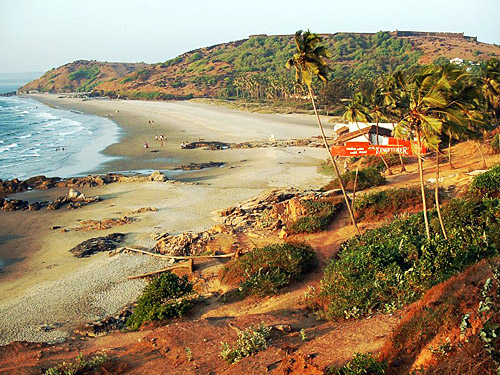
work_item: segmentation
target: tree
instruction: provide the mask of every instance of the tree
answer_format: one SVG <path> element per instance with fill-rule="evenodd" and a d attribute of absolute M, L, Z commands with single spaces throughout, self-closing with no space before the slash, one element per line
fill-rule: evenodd
<path fill-rule="evenodd" d="M 481 88 L 483 92 L 491 119 L 496 121 L 497 125 L 499 120 L 500 114 L 500 60 L 495 58 L 491 58 L 486 64 L 482 66 L 481 73 L 481 81 L 482 85 Z"/>
<path fill-rule="evenodd" d="M 401 120 L 404 116 L 404 108 L 407 108 L 405 92 L 402 89 L 404 78 L 402 71 L 396 71 L 391 75 L 384 78 L 382 85 L 382 94 L 384 98 L 385 114 L 389 121 L 391 121 L 393 125 Z M 405 165 L 400 151 L 398 151 L 401 167 L 401 173 L 406 171 Z M 398 144 L 399 149 L 399 138 L 396 137 Z"/>
<path fill-rule="evenodd" d="M 321 38 L 316 34 L 306 31 L 299 30 L 295 34 L 296 53 L 286 63 L 286 68 L 295 67 L 295 77 L 297 82 L 306 84 L 316 117 L 323 141 L 325 147 L 335 171 L 340 186 L 347 206 L 352 223 L 360 235 L 360 232 L 355 219 L 337 164 L 331 153 L 316 106 L 312 89 L 312 83 L 314 76 L 324 82 L 328 82 L 328 74 L 330 70 L 324 58 L 329 57 L 329 51 L 323 46 L 319 45 Z"/>
<path fill-rule="evenodd" d="M 425 186 L 423 174 L 423 167 L 421 151 L 424 144 L 435 149 L 439 143 L 439 136 L 442 126 L 441 118 L 442 110 L 446 105 L 446 99 L 442 96 L 441 87 L 436 80 L 435 72 L 432 67 L 428 67 L 421 70 L 421 71 L 405 80 L 402 88 L 408 98 L 406 114 L 396 127 L 396 133 L 400 136 L 411 138 L 415 136 L 417 140 L 417 149 L 418 167 L 420 180 L 423 208 L 423 213 L 426 231 L 427 239 L 430 240 L 430 230 L 427 212 L 427 206 L 425 194 Z"/>
<path fill-rule="evenodd" d="M 343 116 L 345 120 L 355 123 L 360 133 L 362 133 L 362 131 L 359 125 L 359 121 L 364 122 L 368 122 L 372 119 L 369 116 L 367 109 L 368 105 L 365 98 L 361 93 L 362 92 L 357 92 L 353 98 L 350 102 L 346 107 L 346 111 Z M 385 159 L 381 153 L 378 154 L 384 164 L 389 173 L 392 174 L 389 166 Z M 363 135 L 367 140 L 369 144 L 373 146 L 373 144 L 367 134 L 363 133 Z M 377 132 L 377 139 L 378 137 L 378 130 Z"/>

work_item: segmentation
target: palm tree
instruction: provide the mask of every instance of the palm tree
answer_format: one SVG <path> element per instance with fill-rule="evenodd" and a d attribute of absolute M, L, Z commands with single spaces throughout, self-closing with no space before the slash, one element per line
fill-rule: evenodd
<path fill-rule="evenodd" d="M 492 120 L 496 120 L 497 125 L 500 111 L 500 60 L 496 58 L 491 58 L 486 64 L 482 66 L 481 73 L 481 88 L 488 108 L 488 112 L 490 113 Z"/>
<path fill-rule="evenodd" d="M 408 103 L 407 113 L 403 119 L 398 123 L 395 130 L 398 135 L 404 135 L 415 136 L 417 140 L 417 155 L 423 207 L 423 212 L 427 238 L 430 240 L 430 230 L 427 212 L 427 206 L 425 194 L 425 186 L 423 174 L 423 167 L 421 151 L 424 144 L 436 149 L 439 142 L 439 136 L 442 127 L 441 114 L 447 103 L 441 92 L 441 87 L 436 78 L 435 72 L 433 67 L 429 67 L 423 69 L 405 82 L 403 89 L 409 100 Z"/>
<path fill-rule="evenodd" d="M 386 115 L 393 125 L 401 120 L 404 116 L 404 108 L 408 107 L 405 100 L 406 98 L 402 89 L 403 83 L 405 78 L 401 71 L 397 71 L 385 78 L 382 85 L 383 89 L 382 93 L 384 97 L 384 103 Z M 398 152 L 401 166 L 401 173 L 406 172 L 405 166 L 401 152 Z M 399 148 L 399 138 L 396 137 L 398 144 L 398 150 Z"/>
<path fill-rule="evenodd" d="M 285 67 L 290 68 L 292 65 L 295 69 L 295 76 L 297 82 L 306 84 L 322 137 L 324 145 L 328 153 L 331 162 L 333 166 L 348 209 L 351 220 L 359 235 L 360 231 L 356 223 L 348 197 L 336 162 L 331 153 L 315 103 L 314 96 L 312 89 L 312 82 L 314 77 L 319 78 L 322 82 L 327 82 L 330 69 L 324 59 L 330 56 L 326 47 L 319 45 L 321 38 L 316 34 L 306 31 L 299 30 L 295 34 L 296 53 L 287 62 Z"/>
<path fill-rule="evenodd" d="M 354 122 L 356 125 L 360 133 L 362 133 L 370 145 L 374 146 L 369 137 L 366 133 L 363 133 L 359 125 L 359 122 L 369 122 L 371 119 L 367 109 L 369 105 L 366 102 L 366 98 L 361 92 L 357 92 L 346 107 L 346 111 L 343 116 L 344 119 L 350 122 Z M 389 174 L 393 174 L 389 166 L 385 159 L 381 153 L 378 154 L 384 164 L 389 173 Z M 378 129 L 377 131 L 377 142 L 378 140 Z M 378 122 L 377 124 L 377 130 L 378 128 Z"/>

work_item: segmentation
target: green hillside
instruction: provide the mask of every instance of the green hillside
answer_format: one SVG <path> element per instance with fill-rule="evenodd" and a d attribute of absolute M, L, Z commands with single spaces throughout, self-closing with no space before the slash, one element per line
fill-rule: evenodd
<path fill-rule="evenodd" d="M 156 64 L 135 64 L 103 63 L 92 61 L 77 61 L 52 70 L 40 78 L 24 86 L 21 91 L 37 90 L 43 92 L 69 92 L 76 91 L 91 92 L 95 95 L 116 96 L 139 99 L 180 99 L 198 97 L 275 99 L 302 95 L 301 88 L 294 85 L 293 72 L 285 70 L 285 62 L 294 52 L 293 36 L 288 35 L 278 36 L 256 35 L 247 39 L 199 49 L 185 53 L 171 60 Z M 414 36 L 400 37 L 387 31 L 370 34 L 340 33 L 322 35 L 324 43 L 331 52 L 330 64 L 332 69 L 332 77 L 340 78 L 353 85 L 399 69 L 405 69 L 421 63 L 457 57 L 472 60 L 484 59 L 490 56 L 500 56 L 500 47 L 477 42 L 466 38 Z"/>

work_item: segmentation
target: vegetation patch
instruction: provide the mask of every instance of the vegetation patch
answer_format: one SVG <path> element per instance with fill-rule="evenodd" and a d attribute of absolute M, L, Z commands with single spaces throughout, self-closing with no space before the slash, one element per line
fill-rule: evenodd
<path fill-rule="evenodd" d="M 188 281 L 186 276 L 180 278 L 176 275 L 170 272 L 165 272 L 152 280 L 147 286 L 138 301 L 133 313 L 127 321 L 127 326 L 134 330 L 139 329 L 143 323 L 152 321 L 184 316 L 193 305 L 192 298 L 192 284 Z"/>
<path fill-rule="evenodd" d="M 500 164 L 493 167 L 488 171 L 482 174 L 475 177 L 471 183 L 470 188 L 471 192 L 492 197 L 500 197 Z"/>
<path fill-rule="evenodd" d="M 276 243 L 260 248 L 258 248 L 234 261 L 222 271 L 222 281 L 231 284 L 238 283 L 240 287 L 240 291 L 245 295 L 257 295 L 262 296 L 276 294 L 279 289 L 289 284 L 291 281 L 300 279 L 304 273 L 311 271 L 315 264 L 315 255 L 311 247 L 302 243 Z"/>
<path fill-rule="evenodd" d="M 326 375 L 360 375 L 364 374 L 369 375 L 384 375 L 387 368 L 387 363 L 377 360 L 373 355 L 369 354 L 355 353 L 351 361 L 339 369 L 331 367 L 327 368 L 325 372 Z"/>
<path fill-rule="evenodd" d="M 98 66 L 83 66 L 72 72 L 68 75 L 69 80 L 73 81 L 75 80 L 79 80 L 77 81 L 84 79 L 90 80 L 94 79 L 100 74 L 100 70 Z"/>
<path fill-rule="evenodd" d="M 287 228 L 287 232 L 292 234 L 299 233 L 313 233 L 326 230 L 328 226 L 336 215 L 343 207 L 343 202 L 337 202 L 335 203 L 329 200 L 305 200 L 301 202 L 306 210 L 305 214 Z"/>
<path fill-rule="evenodd" d="M 398 219 L 391 223 L 352 238 L 342 244 L 338 260 L 334 259 L 326 266 L 320 289 L 311 303 L 320 313 L 330 319 L 360 317 L 379 311 L 391 312 L 419 298 L 429 288 L 461 271 L 470 264 L 497 253 L 500 245 L 500 199 L 457 199 L 451 201 L 442 209 L 443 219 L 448 232 L 448 241 L 442 237 L 436 213 L 430 211 L 431 241 L 426 239 L 423 215 L 417 214 L 405 219 Z"/>
<path fill-rule="evenodd" d="M 422 198 L 420 186 L 405 188 L 395 188 L 366 194 L 356 199 L 355 204 L 355 215 L 357 219 L 366 220 L 379 220 L 397 215 L 403 213 L 413 213 L 422 210 Z M 435 206 L 434 191 L 426 188 L 425 192 L 427 207 L 431 208 Z M 440 194 L 440 201 L 446 197 L 444 193 L 441 189 Z"/>
<path fill-rule="evenodd" d="M 229 363 L 234 363 L 244 358 L 252 355 L 262 350 L 265 350 L 269 345 L 271 327 L 267 327 L 263 323 L 255 327 L 251 326 L 246 330 L 238 332 L 238 339 L 235 345 L 233 346 L 226 342 L 222 343 L 221 357 Z"/>
<path fill-rule="evenodd" d="M 383 185 L 386 181 L 385 177 L 383 177 L 378 169 L 374 167 L 370 167 L 362 169 L 358 170 L 358 175 L 356 183 L 356 191 L 363 190 L 375 186 Z M 354 183 L 356 179 L 356 172 L 354 169 L 343 174 L 341 177 L 345 187 L 348 190 L 354 190 Z M 333 181 L 323 187 L 322 190 L 325 191 L 340 188 L 338 180 L 334 179 Z"/>
<path fill-rule="evenodd" d="M 69 375 L 106 374 L 110 373 L 105 368 L 107 363 L 110 363 L 113 359 L 103 352 L 102 354 L 97 354 L 93 356 L 85 356 L 81 353 L 74 361 L 68 362 L 64 362 L 48 369 L 44 373 L 44 375 Z"/>

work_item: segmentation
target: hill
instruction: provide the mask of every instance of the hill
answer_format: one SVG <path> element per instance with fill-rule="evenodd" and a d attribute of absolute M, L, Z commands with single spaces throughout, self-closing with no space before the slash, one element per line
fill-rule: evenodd
<path fill-rule="evenodd" d="M 156 64 L 143 64 L 112 63 L 80 60 L 51 70 L 19 90 L 25 92 L 33 90 L 41 92 L 92 92 L 96 95 L 117 96 L 135 99 L 183 99 L 195 97 L 218 97 L 279 98 L 300 95 L 300 88 L 295 87 L 293 73 L 284 69 L 285 62 L 294 53 L 293 35 L 271 35 L 252 35 L 247 39 L 202 48 L 187 52 L 171 60 Z M 324 43 L 332 53 L 330 61 L 334 76 L 354 81 L 369 80 L 382 74 L 423 64 L 458 58 L 469 61 L 479 61 L 500 55 L 500 46 L 478 42 L 475 37 L 468 37 L 460 33 L 407 32 L 403 31 L 381 32 L 375 33 L 348 33 L 322 34 Z"/>

